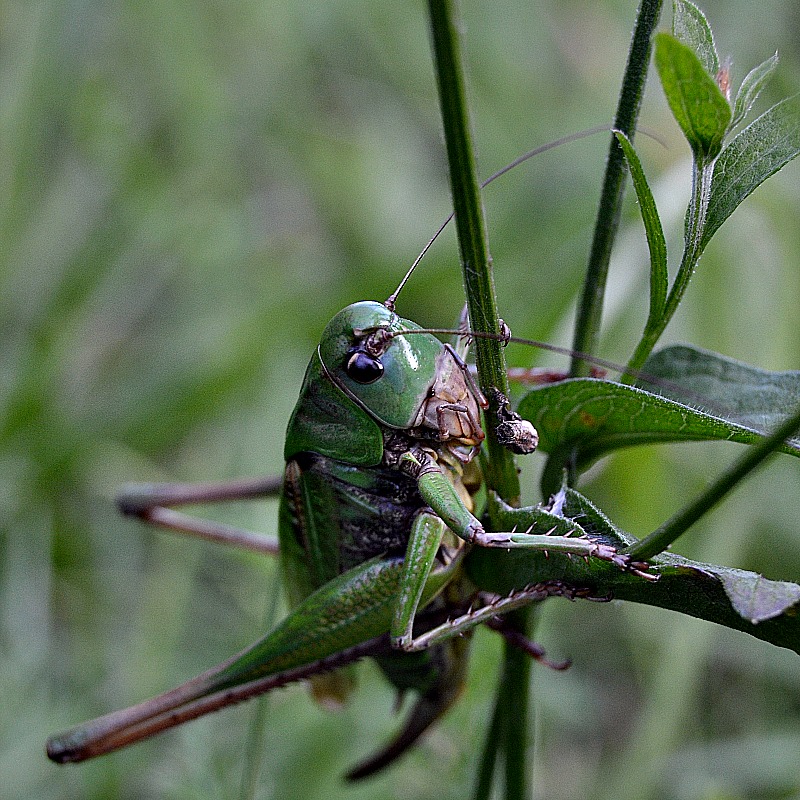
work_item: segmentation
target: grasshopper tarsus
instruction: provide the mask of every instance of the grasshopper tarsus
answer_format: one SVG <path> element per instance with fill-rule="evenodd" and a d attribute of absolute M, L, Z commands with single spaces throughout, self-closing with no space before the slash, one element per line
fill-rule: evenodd
<path fill-rule="evenodd" d="M 613 564 L 623 571 L 631 573 L 639 577 L 652 582 L 659 580 L 659 575 L 648 571 L 650 566 L 647 562 L 639 561 L 634 561 L 627 555 L 618 551 L 614 548 L 608 545 L 597 543 L 596 542 L 594 552 L 590 553 L 595 557 Z"/>
<path fill-rule="evenodd" d="M 565 659 L 561 661 L 553 661 L 547 657 L 545 647 L 530 639 L 511 627 L 503 618 L 498 617 L 486 622 L 487 626 L 499 633 L 510 644 L 525 653 L 538 663 L 556 671 L 564 671 L 572 665 L 572 659 Z"/>

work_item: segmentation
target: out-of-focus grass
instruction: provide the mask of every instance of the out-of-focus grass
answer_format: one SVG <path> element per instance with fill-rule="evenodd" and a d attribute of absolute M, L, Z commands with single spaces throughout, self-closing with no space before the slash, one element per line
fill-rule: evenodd
<path fill-rule="evenodd" d="M 250 710 L 242 706 L 92 764 L 58 768 L 44 759 L 47 734 L 171 687 L 256 638 L 277 577 L 270 562 L 152 531 L 114 516 L 114 487 L 128 480 L 209 480 L 280 471 L 283 431 L 311 351 L 328 317 L 351 300 L 386 297 L 449 207 L 423 4 L 230 2 L 7 2 L 0 10 L 0 373 L 2 537 L 0 759 L 4 796 L 45 798 L 236 797 Z M 799 792 L 800 672 L 796 657 L 738 634 L 649 609 L 554 603 L 545 611 L 541 637 L 555 656 L 572 655 L 576 664 L 566 675 L 535 670 L 537 793 L 549 797 L 787 797 Z M 523 3 L 463 3 L 476 139 L 484 175 L 531 146 L 611 118 L 634 13 L 634 3 Z M 490 702 L 497 643 L 480 634 L 467 697 L 417 751 L 389 774 L 357 789 L 342 788 L 340 772 L 392 731 L 391 694 L 368 665 L 356 703 L 340 715 L 325 714 L 297 687 L 270 698 L 260 797 L 462 797 L 469 788 Z M 722 230 L 704 258 L 684 309 L 668 332 L 669 340 L 685 339 L 770 368 L 800 368 L 796 310 L 800 305 L 800 173 L 794 164 L 758 191 Z M 516 334 L 568 343 L 567 324 L 583 268 L 606 145 L 601 137 L 546 155 L 489 189 L 486 200 L 501 310 Z M 679 543 L 680 552 L 796 580 L 800 575 L 800 482 L 797 464 L 784 458 Z M 589 490 L 623 526 L 644 535 L 736 453 L 734 445 L 628 452 L 596 472 Z M 796 93 L 800 80 L 800 18 L 793 2 L 705 2 L 722 54 L 732 53 L 737 78 L 778 48 L 782 61 L 770 98 Z M 606 355 L 623 360 L 643 319 L 646 248 L 632 203 L 612 270 Z M 668 149 L 642 139 L 640 149 L 673 239 L 679 241 L 689 159 L 654 84 L 641 121 L 667 139 Z M 452 234 L 445 234 L 402 296 L 399 311 L 425 324 L 450 324 L 463 304 Z M 274 532 L 275 505 L 264 503 L 221 511 L 227 520 Z M 526 472 L 529 500 L 536 500 L 535 479 Z"/>

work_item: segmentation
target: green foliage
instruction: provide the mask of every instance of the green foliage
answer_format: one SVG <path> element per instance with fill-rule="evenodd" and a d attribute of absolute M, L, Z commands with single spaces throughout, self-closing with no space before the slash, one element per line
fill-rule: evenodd
<path fill-rule="evenodd" d="M 800 403 L 800 371 L 771 371 L 762 369 L 698 348 L 685 345 L 674 345 L 655 352 L 645 364 L 645 373 L 649 376 L 664 379 L 656 388 L 659 392 L 679 401 L 703 403 L 722 412 L 726 420 L 756 430 L 772 430 L 791 415 Z M 784 452 L 791 452 L 793 445 L 788 442 Z"/>
<path fill-rule="evenodd" d="M 650 253 L 650 305 L 645 330 L 649 330 L 660 324 L 663 314 L 668 291 L 667 253 L 666 242 L 654 199 L 646 179 L 642 165 L 630 140 L 620 131 L 614 132 L 625 154 L 638 200 Z"/>
<path fill-rule="evenodd" d="M 728 100 L 730 78 L 727 68 L 720 69 L 713 35 L 704 14 L 687 0 L 676 0 L 673 10 L 673 34 L 656 34 L 655 63 L 670 108 L 693 152 L 693 189 L 686 215 L 684 251 L 672 289 L 668 294 L 667 254 L 662 225 L 640 161 L 629 138 L 621 131 L 614 132 L 629 164 L 650 251 L 650 308 L 644 331 L 628 367 L 636 375 L 677 308 L 703 250 L 718 228 L 752 190 L 800 153 L 796 110 L 787 111 L 783 100 L 742 131 L 723 149 L 723 141 L 733 126 L 733 111 Z M 520 413 L 542 429 L 541 448 L 563 455 L 556 461 L 551 459 L 542 481 L 545 494 L 557 491 L 559 463 L 570 463 L 569 481 L 606 451 L 636 443 L 719 436 L 730 440 L 758 442 L 760 431 L 742 429 L 731 417 L 727 424 L 692 409 L 622 385 L 580 379 L 529 393 L 520 404 Z M 695 351 L 696 361 L 705 374 L 724 371 L 727 380 L 724 397 L 716 385 L 720 416 L 725 416 L 723 400 L 750 411 L 781 378 L 789 379 L 763 408 L 764 415 L 779 410 L 777 427 L 746 456 L 640 543 L 631 544 L 625 551 L 638 559 L 651 558 L 664 550 L 715 506 L 777 448 L 800 455 L 794 443 L 783 442 L 800 427 L 797 375 L 779 377 L 706 353 Z M 737 122 L 743 118 L 776 65 L 771 59 L 749 74 L 737 95 Z M 775 613 L 789 625 L 793 620 L 794 593 L 780 595 L 790 599 Z M 608 219 L 602 198 L 598 220 Z M 659 363 L 670 368 L 669 354 Z"/>
<path fill-rule="evenodd" d="M 707 398 L 702 394 L 688 389 L 679 403 L 631 386 L 597 379 L 572 379 L 533 390 L 520 402 L 519 412 L 536 426 L 540 436 L 540 448 L 546 453 L 561 448 L 578 449 L 579 463 L 591 463 L 603 454 L 618 448 L 649 443 L 666 442 L 724 440 L 752 444 L 762 437 L 761 425 L 749 428 L 730 419 L 724 403 L 714 404 L 716 415 L 690 407 L 691 398 Z M 727 400 L 739 411 L 754 395 L 751 385 L 744 384 L 740 393 L 736 385 L 731 386 Z M 796 405 L 788 407 L 786 396 L 773 394 L 772 399 L 777 402 L 781 411 L 777 413 L 768 407 L 764 406 L 764 416 L 782 421 L 795 410 Z M 800 385 L 798 372 L 791 374 L 790 394 L 796 394 Z M 782 452 L 800 456 L 800 447 L 788 443 L 781 447 Z M 765 373 L 764 389 L 768 381 L 775 386 L 769 374 Z M 676 380 L 672 387 L 673 391 L 682 384 Z"/>
<path fill-rule="evenodd" d="M 672 30 L 675 37 L 689 47 L 697 56 L 706 72 L 711 75 L 716 75 L 720 68 L 719 58 L 714 40 L 713 33 L 707 19 L 702 10 L 692 3 L 685 0 L 676 0 L 673 4 L 673 11 Z"/>
<path fill-rule="evenodd" d="M 643 581 L 639 576 L 621 571 L 610 564 L 589 565 L 554 552 L 540 555 L 537 576 L 540 580 L 564 580 L 573 585 L 590 587 L 592 596 L 599 598 L 607 597 L 658 606 L 746 632 L 753 636 L 800 653 L 800 617 L 791 611 L 800 600 L 800 587 L 795 583 L 768 580 L 757 573 L 691 561 L 679 555 L 667 554 L 655 557 L 650 571 L 659 577 L 657 581 Z M 555 530 L 557 536 L 567 519 L 575 537 L 587 536 L 623 551 L 636 540 L 615 525 L 583 495 L 569 488 L 564 493 L 562 514 L 556 515 L 535 507 L 515 509 L 497 500 L 496 515 L 508 529 Z M 530 566 L 517 549 L 501 553 L 477 551 L 470 556 L 469 569 L 474 580 L 500 594 L 506 594 L 521 586 L 530 575 Z"/>
<path fill-rule="evenodd" d="M 639 343 L 628 365 L 633 370 L 640 369 L 677 309 L 702 254 L 713 235 L 743 200 L 763 182 L 800 153 L 800 109 L 794 101 L 782 100 L 749 125 L 725 145 L 724 140 L 749 112 L 777 65 L 776 54 L 746 75 L 737 93 L 733 108 L 729 102 L 730 76 L 728 67 L 720 67 L 712 32 L 703 13 L 687 0 L 676 0 L 673 11 L 673 35 L 662 33 L 656 35 L 655 63 L 668 104 L 693 153 L 692 193 L 686 212 L 683 252 L 674 282 L 665 301 L 666 251 L 654 201 L 633 145 L 617 134 L 630 167 L 651 253 L 650 313 Z"/>
<path fill-rule="evenodd" d="M 609 543 L 637 560 L 655 558 L 723 499 L 777 448 L 800 456 L 800 449 L 783 441 L 800 427 L 800 405 L 790 403 L 799 385 L 795 374 L 789 392 L 777 401 L 783 413 L 777 428 L 764 440 L 760 433 L 628 386 L 578 378 L 527 394 L 518 406 L 521 414 L 540 428 L 541 448 L 553 454 L 543 475 L 543 492 L 549 507 L 525 509 L 520 515 L 498 513 L 499 498 L 489 503 L 488 518 L 494 531 L 526 531 L 509 537 L 509 547 L 531 543 L 541 529 L 552 540 L 548 550 L 560 554 L 561 519 L 571 522 L 579 542 L 614 531 Z M 672 31 L 690 44 L 667 34 L 656 34 L 655 62 L 669 106 L 693 152 L 693 190 L 686 216 L 683 258 L 669 296 L 666 243 L 653 196 L 632 143 L 622 130 L 613 131 L 631 169 L 650 252 L 650 309 L 644 332 L 629 365 L 634 374 L 651 351 L 679 304 L 706 243 L 743 198 L 800 152 L 797 126 L 773 109 L 739 134 L 723 153 L 723 141 L 733 126 L 733 110 L 728 100 L 730 75 L 720 67 L 711 29 L 701 11 L 685 0 L 675 0 Z M 637 443 L 716 437 L 754 443 L 753 450 L 641 542 L 624 536 L 598 511 L 578 499 L 579 513 L 570 515 L 570 490 L 560 486 L 561 464 L 569 466 L 565 478 L 571 484 L 581 470 L 607 451 Z M 800 652 L 796 608 L 800 595 L 800 584 L 767 581 L 759 575 L 703 564 L 673 563 L 663 573 L 654 561 L 658 589 L 648 587 L 647 574 L 627 573 L 624 579 L 635 587 L 630 594 L 603 581 L 602 572 L 615 569 L 607 563 L 588 561 L 584 579 L 556 560 L 533 570 L 529 561 L 515 579 L 496 591 L 505 596 L 536 581 L 563 580 L 569 586 L 593 587 L 598 594 L 667 607 L 761 636 L 768 628 L 753 626 L 771 619 L 769 640 Z M 464 96 L 457 27 L 448 2 L 430 2 L 435 56 L 468 306 L 473 325 L 493 333 L 495 301 L 491 268 L 484 240 L 484 223 L 477 204 L 477 180 Z M 486 796 L 493 759 L 504 753 L 506 766 L 505 798 L 521 798 L 531 794 L 525 779 L 524 753 L 517 751 L 515 761 L 505 738 L 485 745 L 477 796 Z M 596 300 L 581 308 L 575 338 L 577 343 L 594 339 L 605 279 L 596 273 L 593 252 L 585 283 L 585 298 L 593 290 Z M 619 192 L 605 191 L 613 181 L 613 143 L 595 233 L 596 243 L 605 229 L 613 241 Z M 473 559 L 490 566 L 472 570 L 472 577 L 481 589 L 491 585 L 492 576 L 505 576 L 506 567 L 477 548 L 466 559 L 468 571 Z M 494 385 L 506 392 L 505 376 L 491 378 L 490 365 L 503 359 L 496 346 L 493 353 L 478 349 L 478 373 L 487 396 Z M 748 80 L 736 112 L 739 121 L 773 68 L 766 63 Z M 622 90 L 621 107 L 627 94 L 639 95 L 627 79 L 640 72 L 649 48 L 637 49 L 635 33 Z M 485 465 L 492 491 L 495 471 L 509 456 L 493 452 L 491 431 Z M 740 391 L 734 378 L 728 393 L 734 403 L 752 401 L 752 382 L 748 379 Z M 524 737 L 528 727 L 526 717 L 517 719 L 511 739 Z M 500 710 L 504 692 L 499 690 L 495 718 L 511 719 L 514 709 Z M 639 10 L 638 31 L 654 4 L 643 3 Z M 604 523 L 590 530 L 582 526 L 584 518 Z M 772 377 L 761 372 L 759 385 L 776 384 Z M 749 378 L 760 371 L 745 368 L 739 373 Z M 710 355 L 705 361 L 710 368 L 716 357 Z M 507 737 L 510 720 L 501 730 Z M 759 141 L 749 130 L 758 129 Z"/>
<path fill-rule="evenodd" d="M 720 152 L 723 140 L 731 121 L 732 111 L 713 76 L 709 74 L 692 48 L 666 33 L 656 35 L 655 61 L 664 91 L 673 114 L 691 147 L 696 161 L 702 163 L 713 161 Z"/>
<path fill-rule="evenodd" d="M 738 125 L 749 113 L 762 90 L 770 79 L 778 64 L 778 57 L 776 53 L 749 72 L 742 82 L 736 96 L 734 107 L 734 114 L 731 124 L 732 128 Z"/>
<path fill-rule="evenodd" d="M 742 201 L 752 193 L 761 183 L 774 174 L 800 152 L 800 117 L 796 101 L 790 100 L 781 101 L 755 120 L 730 141 L 714 163 L 706 220 L 700 238 L 700 250 L 704 249 L 711 237 Z"/>

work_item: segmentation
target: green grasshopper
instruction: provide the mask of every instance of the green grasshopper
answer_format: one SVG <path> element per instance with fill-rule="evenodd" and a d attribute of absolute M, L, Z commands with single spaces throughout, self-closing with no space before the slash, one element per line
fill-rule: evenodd
<path fill-rule="evenodd" d="M 468 577 L 463 565 L 470 548 L 526 550 L 604 560 L 632 575 L 651 580 L 644 564 L 634 563 L 606 543 L 562 535 L 486 531 L 473 512 L 473 496 L 482 483 L 475 459 L 484 437 L 480 416 L 488 404 L 464 363 L 469 339 L 463 319 L 457 345 L 444 344 L 430 332 L 394 313 L 397 295 L 448 219 L 418 257 L 387 302 L 359 302 L 345 308 L 330 321 L 311 360 L 286 434 L 284 481 L 258 480 L 216 485 L 145 484 L 124 489 L 117 502 L 122 513 L 168 528 L 263 552 L 279 553 L 284 585 L 291 612 L 273 631 L 238 655 L 159 697 L 80 725 L 47 741 L 47 756 L 59 763 L 79 762 L 115 750 L 213 710 L 295 680 L 311 678 L 314 695 L 324 703 L 343 703 L 353 685 L 345 664 L 372 655 L 398 691 L 414 690 L 420 695 L 402 728 L 390 743 L 348 774 L 351 779 L 368 776 L 400 757 L 453 703 L 464 685 L 469 630 L 487 623 L 542 662 L 559 669 L 567 665 L 548 663 L 540 646 L 512 635 L 498 615 L 549 596 L 591 596 L 590 590 L 555 580 L 535 584 L 530 577 L 502 595 L 484 592 Z M 181 504 L 266 496 L 280 491 L 279 541 L 182 515 L 171 507 Z M 535 428 L 509 409 L 503 397 L 496 426 L 502 443 L 518 454 L 532 453 L 538 443 Z M 484 185 L 539 151 L 539 147 L 491 177 Z M 562 139 L 547 147 L 601 130 L 596 129 Z"/>
<path fill-rule="evenodd" d="M 677 601 L 687 573 L 696 572 L 699 601 L 723 590 L 691 562 L 638 563 L 620 550 L 628 543 L 592 535 L 607 526 L 601 513 L 567 490 L 558 493 L 540 512 L 551 528 L 519 531 L 512 509 L 503 512 L 507 529 L 488 532 L 473 511 L 481 479 L 476 458 L 485 435 L 480 413 L 489 406 L 465 362 L 466 344 L 452 346 L 394 311 L 396 292 L 384 303 L 364 301 L 346 307 L 330 321 L 311 360 L 286 435 L 283 483 L 259 480 L 217 485 L 144 485 L 125 490 L 118 501 L 122 512 L 165 527 L 279 555 L 290 614 L 266 636 L 226 662 L 153 699 L 80 725 L 48 740 L 47 755 L 59 763 L 76 762 L 108 753 L 214 710 L 300 679 L 310 679 L 315 696 L 324 703 L 342 703 L 352 689 L 347 664 L 371 656 L 398 691 L 413 690 L 419 696 L 395 738 L 347 774 L 352 779 L 367 777 L 395 761 L 455 702 L 464 684 L 469 632 L 485 623 L 538 660 L 548 663 L 541 648 L 502 622 L 502 614 L 553 596 L 606 600 L 613 596 L 636 599 L 629 591 L 634 583 L 657 580 L 647 602 L 686 611 Z M 171 508 L 184 503 L 264 496 L 280 489 L 279 542 L 184 516 Z M 517 453 L 530 453 L 538 443 L 535 429 L 496 397 L 499 413 L 493 421 L 505 445 Z M 752 624 L 737 616 L 725 623 L 751 632 Z M 457 332 L 462 339 L 483 334 L 469 331 L 465 321 Z M 543 566 L 553 553 L 567 557 L 554 567 Z M 565 564 L 598 561 L 581 573 Z M 572 536 L 579 516 L 587 519 L 581 536 Z"/>
<path fill-rule="evenodd" d="M 606 544 L 564 536 L 487 532 L 472 511 L 477 482 L 473 460 L 484 438 L 479 411 L 488 404 L 473 380 L 460 352 L 378 302 L 359 302 L 345 308 L 329 322 L 311 361 L 287 432 L 285 450 L 286 465 L 279 511 L 279 548 L 285 588 L 292 612 L 273 632 L 237 656 L 173 690 L 137 706 L 102 717 L 49 740 L 48 756 L 59 763 L 79 761 L 116 749 L 215 708 L 291 680 L 311 676 L 316 697 L 325 702 L 343 702 L 350 688 L 346 673 L 317 674 L 365 655 L 373 655 L 390 681 L 400 690 L 414 689 L 420 696 L 398 736 L 349 775 L 364 778 L 394 760 L 452 705 L 464 684 L 466 640 L 459 635 L 487 620 L 503 632 L 496 615 L 551 595 L 575 596 L 579 591 L 557 581 L 523 587 L 487 602 L 461 569 L 469 547 L 522 548 L 602 559 L 646 578 L 645 565 L 633 564 Z M 121 511 L 166 526 L 207 535 L 205 525 L 181 522 L 167 506 L 184 502 L 260 495 L 272 487 L 259 482 L 215 487 L 145 486 L 121 495 Z M 508 446 L 520 453 L 531 452 L 537 443 L 534 426 L 506 409 L 500 421 Z M 238 535 L 216 527 L 215 537 L 242 543 Z M 525 643 L 532 655 L 543 657 L 534 644 Z"/>

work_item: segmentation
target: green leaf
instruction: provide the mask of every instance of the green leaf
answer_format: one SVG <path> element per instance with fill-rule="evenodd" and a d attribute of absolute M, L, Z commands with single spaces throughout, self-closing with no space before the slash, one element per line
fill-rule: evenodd
<path fill-rule="evenodd" d="M 664 379 L 668 384 L 664 386 L 656 386 L 654 390 L 661 394 L 677 399 L 696 398 L 697 402 L 710 405 L 730 422 L 757 430 L 772 430 L 792 414 L 800 403 L 800 371 L 770 371 L 761 369 L 721 355 L 688 345 L 674 345 L 661 350 L 650 357 L 643 368 L 645 375 Z"/>
<path fill-rule="evenodd" d="M 675 37 L 694 51 L 708 74 L 715 76 L 719 70 L 719 60 L 711 29 L 706 17 L 698 7 L 687 0 L 676 0 L 673 5 L 673 17 L 672 32 Z"/>
<path fill-rule="evenodd" d="M 661 33 L 655 37 L 656 45 L 655 60 L 664 91 L 673 114 L 689 143 L 698 163 L 707 163 L 715 158 L 720 152 L 723 140 L 731 122 L 731 108 L 714 80 L 708 73 L 692 48 L 684 44 L 669 34 Z"/>
<path fill-rule="evenodd" d="M 753 572 L 691 561 L 673 553 L 664 553 L 651 560 L 648 572 L 659 580 L 653 581 L 595 559 L 585 560 L 555 553 L 517 549 L 473 548 L 465 559 L 465 567 L 470 577 L 481 589 L 505 595 L 512 591 L 537 582 L 558 581 L 597 597 L 630 601 L 668 609 L 744 632 L 758 638 L 800 653 L 800 615 L 796 611 L 800 598 L 800 585 L 771 581 Z M 548 513 L 568 520 L 575 533 L 622 550 L 637 540 L 616 526 L 584 496 L 568 488 L 559 498 L 564 502 L 559 514 Z M 514 509 L 493 498 L 493 516 L 507 530 L 526 530 L 532 526 L 539 532 L 541 508 Z"/>
<path fill-rule="evenodd" d="M 738 205 L 762 183 L 800 153 L 800 114 L 792 97 L 778 103 L 737 134 L 724 149 L 714 165 L 711 189 L 705 227 L 702 234 L 701 247 L 705 246 L 716 231 L 734 211 Z"/>
<path fill-rule="evenodd" d="M 778 63 L 778 56 L 777 53 L 750 71 L 743 81 L 737 93 L 735 102 L 733 120 L 730 127 L 735 126 L 744 119 L 751 109 L 761 91 L 771 77 Z"/>
<path fill-rule="evenodd" d="M 521 400 L 518 409 L 519 413 L 534 424 L 539 433 L 539 449 L 547 453 L 566 446 L 578 448 L 581 466 L 589 463 L 608 451 L 633 445 L 686 441 L 721 440 L 749 443 L 759 441 L 761 434 L 758 429 L 729 421 L 656 394 L 634 387 L 603 380 L 586 378 L 567 380 L 534 389 Z M 800 456 L 800 447 L 785 444 L 780 451 Z"/>
<path fill-rule="evenodd" d="M 719 576 L 732 605 L 740 616 L 754 624 L 777 617 L 787 612 L 800 601 L 800 585 L 781 581 L 772 581 L 754 573 L 731 569 L 720 571 Z"/>
<path fill-rule="evenodd" d="M 667 256 L 666 243 L 656 205 L 638 156 L 631 141 L 621 131 L 614 131 L 616 136 L 621 145 L 630 169 L 631 176 L 637 196 L 644 226 L 650 254 L 650 306 L 648 322 L 661 320 L 668 289 Z"/>

